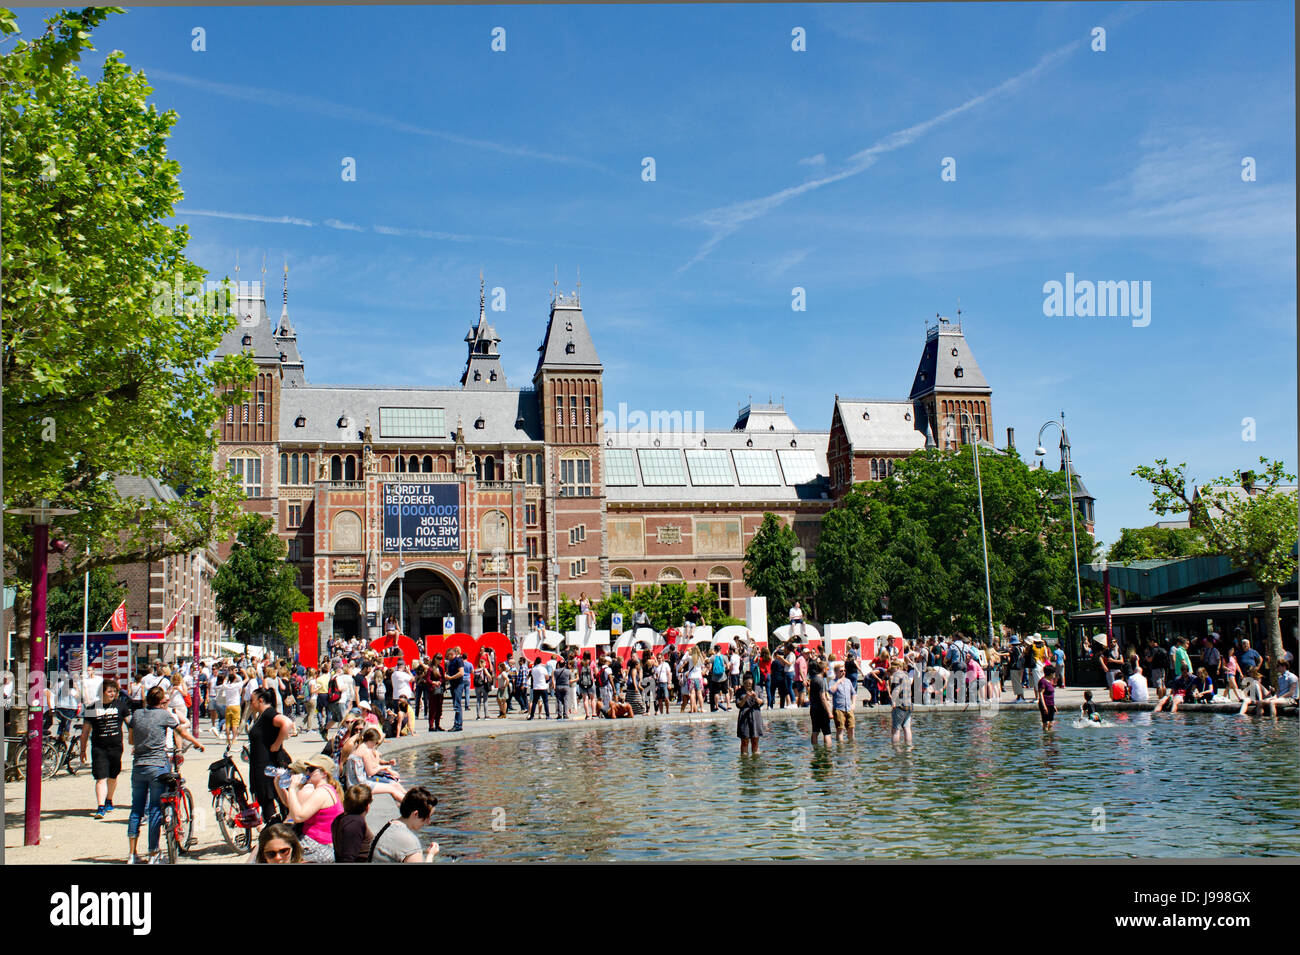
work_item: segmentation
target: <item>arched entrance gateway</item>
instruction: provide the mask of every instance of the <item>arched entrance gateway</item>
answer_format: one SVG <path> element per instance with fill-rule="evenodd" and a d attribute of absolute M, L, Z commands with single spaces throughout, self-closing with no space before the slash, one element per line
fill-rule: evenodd
<path fill-rule="evenodd" d="M 361 637 L 360 605 L 354 598 L 346 597 L 336 601 L 333 610 L 333 635 L 348 639 Z"/>
<path fill-rule="evenodd" d="M 426 568 L 408 568 L 402 583 L 394 576 L 385 592 L 382 619 L 393 617 L 405 620 L 405 634 L 413 638 L 442 634 L 444 616 L 456 616 L 458 628 L 463 628 L 463 608 L 456 588 L 446 577 Z M 399 611 L 399 594 L 404 610 L 404 614 Z"/>

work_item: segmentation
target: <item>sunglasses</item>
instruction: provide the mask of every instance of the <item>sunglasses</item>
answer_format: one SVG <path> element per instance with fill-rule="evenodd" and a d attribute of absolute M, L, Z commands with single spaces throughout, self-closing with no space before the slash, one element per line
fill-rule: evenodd
<path fill-rule="evenodd" d="M 281 849 L 268 849 L 264 851 L 265 858 L 271 858 L 292 857 L 292 847 L 287 846 Z"/>

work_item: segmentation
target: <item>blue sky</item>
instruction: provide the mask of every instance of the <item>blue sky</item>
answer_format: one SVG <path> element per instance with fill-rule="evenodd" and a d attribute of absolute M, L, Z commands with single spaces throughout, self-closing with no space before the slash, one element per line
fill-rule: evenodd
<path fill-rule="evenodd" d="M 1166 455 L 1203 480 L 1271 456 L 1296 466 L 1294 11 L 1289 2 L 1180 4 L 217 8 L 138 9 L 106 21 L 83 65 L 91 74 L 113 48 L 150 76 L 157 105 L 179 112 L 169 152 L 181 165 L 191 257 L 218 277 L 231 273 L 237 248 L 245 279 L 258 278 L 263 254 L 275 288 L 289 259 L 290 303 L 311 382 L 451 386 L 463 370 L 465 329 L 477 317 L 478 273 L 507 292 L 507 311 L 493 315 L 511 384 L 529 383 L 557 266 L 564 291 L 581 268 L 584 311 L 604 363 L 607 407 L 702 411 L 707 427 L 730 427 L 739 402 L 782 397 L 800 427 L 829 428 L 833 397 L 906 398 L 924 340 L 924 323 L 961 305 L 966 334 L 993 389 L 998 444 L 1010 425 L 1026 455 L 1042 422 L 1065 410 L 1079 470 L 1097 499 L 1100 539 L 1156 519 L 1132 467 Z M 1151 281 L 1151 321 L 1043 316 L 1044 282 L 1078 279 Z M 956 182 L 940 181 L 943 157 L 957 160 Z M 1091 50 L 1092 27 L 1106 27 L 1106 52 Z M 30 32 L 46 14 L 24 9 L 19 22 Z M 791 311 L 793 287 L 806 289 L 807 311 Z M 791 50 L 792 28 L 805 28 L 807 52 Z M 1257 181 L 1241 181 L 1244 156 L 1255 157 Z M 342 181 L 342 158 L 356 159 L 357 181 Z M 506 28 L 506 52 L 490 50 L 496 26 Z M 206 30 L 206 52 L 191 50 L 193 27 Z M 641 180 L 644 156 L 655 157 L 656 181 Z M 1256 441 L 1242 441 L 1245 417 L 1255 419 Z"/>

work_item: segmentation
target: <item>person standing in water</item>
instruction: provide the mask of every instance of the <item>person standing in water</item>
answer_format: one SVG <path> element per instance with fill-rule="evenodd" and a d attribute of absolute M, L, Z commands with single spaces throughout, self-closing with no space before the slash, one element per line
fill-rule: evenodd
<path fill-rule="evenodd" d="M 741 754 L 759 755 L 760 739 L 765 733 L 765 725 L 760 711 L 763 704 L 761 696 L 755 691 L 752 677 L 746 677 L 737 696 L 736 703 L 738 712 L 737 723 L 737 735 L 741 742 Z"/>

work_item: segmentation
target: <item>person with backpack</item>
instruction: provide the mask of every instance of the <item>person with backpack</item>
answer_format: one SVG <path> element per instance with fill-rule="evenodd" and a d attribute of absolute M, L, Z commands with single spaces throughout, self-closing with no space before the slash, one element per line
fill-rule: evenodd
<path fill-rule="evenodd" d="M 710 710 L 716 712 L 720 707 L 725 710 L 730 708 L 727 702 L 728 661 L 726 655 L 718 648 L 714 648 L 709 661 L 709 682 Z"/>
<path fill-rule="evenodd" d="M 600 697 L 600 702 L 603 707 L 609 707 L 612 703 L 614 696 L 614 674 L 608 657 L 602 657 L 599 664 L 596 675 L 596 687 Z"/>
<path fill-rule="evenodd" d="M 551 678 L 549 670 L 539 656 L 530 672 L 532 698 L 529 711 L 528 720 L 533 720 L 539 703 L 543 706 L 545 718 L 550 719 L 549 706 L 549 691 L 551 683 Z"/>
<path fill-rule="evenodd" d="M 595 686 L 595 678 L 587 655 L 583 654 L 577 668 L 576 681 L 578 696 L 581 702 L 584 714 L 584 719 L 596 719 Z"/>

